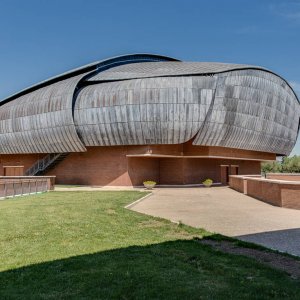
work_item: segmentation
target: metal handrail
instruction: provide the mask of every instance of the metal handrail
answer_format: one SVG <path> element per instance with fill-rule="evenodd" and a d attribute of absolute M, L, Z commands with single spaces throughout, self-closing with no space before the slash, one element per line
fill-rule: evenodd
<path fill-rule="evenodd" d="M 37 161 L 33 166 L 26 170 L 25 174 L 28 176 L 34 175 L 38 173 L 39 171 L 43 171 L 46 168 L 53 162 L 63 154 L 64 153 L 50 153 L 43 158 Z"/>

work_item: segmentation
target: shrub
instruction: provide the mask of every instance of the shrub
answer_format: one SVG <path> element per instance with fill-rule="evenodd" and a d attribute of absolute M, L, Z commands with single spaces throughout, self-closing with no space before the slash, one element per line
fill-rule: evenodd
<path fill-rule="evenodd" d="M 146 181 L 144 181 L 143 184 L 150 185 L 154 185 L 158 184 L 154 181 L 148 180 Z"/>
<path fill-rule="evenodd" d="M 204 185 L 212 185 L 213 181 L 212 179 L 207 178 L 206 180 L 202 182 Z"/>

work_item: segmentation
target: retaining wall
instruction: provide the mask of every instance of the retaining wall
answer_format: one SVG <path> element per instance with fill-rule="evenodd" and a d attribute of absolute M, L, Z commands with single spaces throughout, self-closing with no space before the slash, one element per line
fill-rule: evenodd
<path fill-rule="evenodd" d="M 269 179 L 264 178 L 256 176 L 247 176 L 231 175 L 229 183 L 230 187 L 238 191 L 265 202 L 276 206 L 296 209 L 300 209 L 300 182 L 283 180 Z"/>

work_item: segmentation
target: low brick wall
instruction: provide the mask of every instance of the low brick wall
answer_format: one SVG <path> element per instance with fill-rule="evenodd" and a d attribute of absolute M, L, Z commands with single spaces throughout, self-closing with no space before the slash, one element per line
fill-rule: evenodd
<path fill-rule="evenodd" d="M 54 190 L 55 180 L 55 176 L 0 176 L 0 198 L 12 197 L 22 195 L 32 194 L 40 192 L 45 192 L 50 190 Z"/>
<path fill-rule="evenodd" d="M 282 184 L 281 187 L 281 193 L 282 207 L 298 209 L 300 209 L 300 182 L 297 184 Z"/>
<path fill-rule="evenodd" d="M 230 187 L 238 191 L 265 202 L 276 206 L 283 207 L 287 208 L 300 209 L 300 182 L 281 180 L 260 178 L 251 176 L 241 176 L 235 175 L 230 177 Z"/>
<path fill-rule="evenodd" d="M 244 177 L 240 176 L 233 175 L 229 177 L 229 186 L 234 189 L 242 193 L 244 193 Z"/>
<path fill-rule="evenodd" d="M 267 179 L 283 180 L 290 181 L 299 181 L 300 183 L 300 173 L 267 173 L 266 176 Z"/>
<path fill-rule="evenodd" d="M 261 175 L 230 175 L 229 178 L 229 186 L 234 189 L 242 193 L 247 194 L 247 179 L 250 178 L 261 178 Z"/>
<path fill-rule="evenodd" d="M 247 195 L 263 201 L 276 206 L 282 206 L 280 192 L 280 187 L 278 183 L 274 182 L 270 182 L 263 179 L 258 179 L 248 178 L 247 181 Z"/>

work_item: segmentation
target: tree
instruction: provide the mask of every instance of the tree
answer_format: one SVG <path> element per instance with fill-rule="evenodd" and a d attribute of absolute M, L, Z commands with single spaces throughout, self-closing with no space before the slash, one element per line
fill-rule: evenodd
<path fill-rule="evenodd" d="M 292 157 L 285 157 L 283 161 L 282 168 L 282 172 L 289 173 L 299 173 L 300 171 L 300 156 L 296 156 L 296 155 Z"/>
<path fill-rule="evenodd" d="M 290 157 L 284 157 L 282 161 L 282 162 L 277 161 L 271 162 L 262 163 L 261 169 L 263 173 L 271 173 L 269 172 L 276 173 L 300 173 L 300 156 L 294 155 L 296 156 Z"/>

